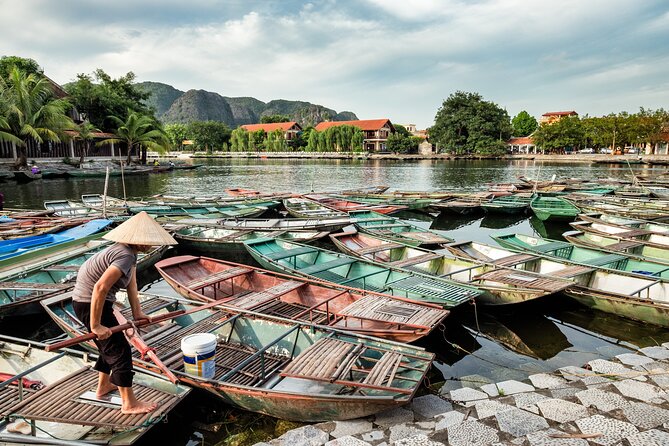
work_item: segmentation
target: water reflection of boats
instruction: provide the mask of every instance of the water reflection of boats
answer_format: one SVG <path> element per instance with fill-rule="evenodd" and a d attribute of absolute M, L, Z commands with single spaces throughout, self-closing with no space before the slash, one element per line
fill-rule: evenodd
<path fill-rule="evenodd" d="M 476 227 L 475 222 L 482 219 L 478 216 L 474 217 L 462 216 L 455 214 L 449 214 L 446 216 L 440 216 L 434 219 L 429 229 L 444 230 L 453 230 L 461 228 L 466 226 L 470 226 Z"/>
<path fill-rule="evenodd" d="M 515 312 L 509 315 L 486 313 L 478 313 L 478 325 L 481 335 L 493 341 L 514 352 L 536 359 L 546 360 L 555 356 L 572 345 L 556 325 L 543 315 L 534 313 L 524 313 L 521 317 Z M 476 322 L 473 318 L 462 321 L 464 325 L 474 332 L 478 332 Z"/>
<path fill-rule="evenodd" d="M 532 216 L 529 220 L 530 225 L 535 232 L 539 235 L 544 238 L 548 238 L 562 240 L 561 234 L 566 231 L 570 229 L 569 225 L 564 223 L 549 222 L 547 224 L 539 219 L 535 216 Z"/>
<path fill-rule="evenodd" d="M 601 311 L 589 309 L 580 309 L 571 311 L 549 311 L 547 315 L 557 323 L 579 328 L 608 339 L 613 344 L 630 344 L 635 347 L 655 346 L 669 341 L 669 330 L 658 330 L 657 327 L 628 319 L 615 316 Z"/>
<path fill-rule="evenodd" d="M 510 214 L 488 213 L 482 219 L 480 223 L 480 227 L 484 228 L 493 229 L 503 229 L 511 227 L 517 224 L 527 218 L 527 216 L 523 214 Z"/>
<path fill-rule="evenodd" d="M 415 343 L 417 345 L 435 354 L 434 362 L 446 365 L 452 366 L 465 357 L 478 350 L 482 347 L 470 331 L 465 328 L 458 320 L 449 321 L 452 318 L 448 318 L 443 322 L 446 328 L 444 333 L 439 329 L 435 329 L 431 334 Z M 451 343 L 455 344 L 461 348 L 452 347 Z"/>

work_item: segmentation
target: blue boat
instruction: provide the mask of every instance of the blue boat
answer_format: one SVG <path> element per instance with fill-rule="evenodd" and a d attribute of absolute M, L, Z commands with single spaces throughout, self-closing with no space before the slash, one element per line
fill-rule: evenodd
<path fill-rule="evenodd" d="M 96 219 L 76 227 L 65 230 L 58 233 L 32 236 L 0 241 L 0 261 L 18 256 L 25 253 L 49 247 L 83 238 L 99 232 L 109 226 L 113 221 L 105 219 Z"/>

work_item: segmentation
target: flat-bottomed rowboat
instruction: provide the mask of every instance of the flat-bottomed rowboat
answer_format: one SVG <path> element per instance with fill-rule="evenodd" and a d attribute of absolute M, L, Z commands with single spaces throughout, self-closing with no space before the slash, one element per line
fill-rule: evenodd
<path fill-rule="evenodd" d="M 303 422 L 314 422 L 353 419 L 364 417 L 408 403 L 418 389 L 432 362 L 434 355 L 420 348 L 319 326 L 240 311 L 205 309 L 140 329 L 143 344 L 155 347 L 156 356 L 184 383 L 207 390 L 228 403 L 245 410 L 261 413 L 278 418 Z M 214 379 L 205 379 L 184 372 L 180 345 L 182 337 L 194 333 L 212 333 L 217 337 Z M 71 316 L 71 296 L 61 295 L 42 303 L 57 323 L 71 335 L 82 334 L 81 323 Z M 181 299 L 155 296 L 140 296 L 143 312 L 151 316 L 171 311 L 191 308 L 199 304 Z M 157 371 L 155 364 L 139 360 L 139 352 L 134 352 L 137 366 Z M 131 311 L 126 305 L 120 312 L 129 316 Z"/>
<path fill-rule="evenodd" d="M 350 217 L 344 217 L 322 218 L 297 218 L 275 219 L 259 219 L 241 218 L 213 220 L 211 219 L 183 219 L 176 222 L 178 224 L 215 227 L 221 227 L 229 229 L 248 230 L 277 230 L 300 231 L 304 230 L 313 231 L 321 231 L 334 232 L 352 223 Z"/>
<path fill-rule="evenodd" d="M 536 196 L 530 203 L 530 207 L 535 215 L 542 221 L 573 221 L 581 211 L 575 206 L 568 201 L 557 197 L 548 197 Z"/>
<path fill-rule="evenodd" d="M 331 218 L 341 218 L 348 217 L 348 214 L 328 207 L 309 199 L 301 197 L 283 199 L 284 206 L 290 215 L 294 217 L 303 219 L 306 218 L 310 219 Z"/>
<path fill-rule="evenodd" d="M 354 223 L 358 231 L 373 235 L 376 235 L 413 246 L 430 245 L 438 245 L 452 242 L 453 240 L 435 231 L 425 229 L 396 218 L 369 211 L 353 211 L 348 214 L 354 219 Z"/>
<path fill-rule="evenodd" d="M 204 302 L 223 301 L 226 306 L 284 318 L 330 326 L 339 329 L 401 342 L 412 342 L 426 335 L 448 315 L 448 311 L 435 306 L 335 285 L 329 285 L 307 279 L 282 275 L 244 265 L 237 264 L 204 257 L 180 256 L 163 260 L 156 265 L 161 276 L 178 292 L 184 297 Z"/>
<path fill-rule="evenodd" d="M 445 308 L 451 308 L 469 301 L 484 292 L 477 288 L 442 278 L 437 278 L 416 272 L 399 269 L 310 246 L 282 240 L 258 240 L 245 243 L 247 250 L 264 268 L 293 275 L 298 275 L 356 288 L 439 305 Z"/>

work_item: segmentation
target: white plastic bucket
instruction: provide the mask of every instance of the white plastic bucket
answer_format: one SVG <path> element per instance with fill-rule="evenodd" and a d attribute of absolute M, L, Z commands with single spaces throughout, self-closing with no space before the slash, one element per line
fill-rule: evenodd
<path fill-rule="evenodd" d="M 215 335 L 210 333 L 199 333 L 186 336 L 181 341 L 181 348 L 183 355 L 184 367 L 184 371 L 189 374 L 209 379 L 213 379 L 215 374 L 215 355 L 217 340 Z"/>

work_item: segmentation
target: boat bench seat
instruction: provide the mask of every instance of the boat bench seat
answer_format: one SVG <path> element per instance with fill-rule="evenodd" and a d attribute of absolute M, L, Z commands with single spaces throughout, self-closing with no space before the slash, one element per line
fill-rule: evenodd
<path fill-rule="evenodd" d="M 583 262 L 593 266 L 603 266 L 618 262 L 627 259 L 627 257 L 622 255 L 616 254 L 607 254 L 595 259 L 589 260 Z"/>
<path fill-rule="evenodd" d="M 302 247 L 286 250 L 279 251 L 266 254 L 265 255 L 268 259 L 273 260 L 280 260 L 286 258 L 297 256 L 310 253 L 317 252 L 316 248 L 304 246 Z"/>
<path fill-rule="evenodd" d="M 498 259 L 493 261 L 496 265 L 503 266 L 511 266 L 523 263 L 537 259 L 538 257 L 532 254 L 515 254 Z"/>
<path fill-rule="evenodd" d="M 386 250 L 405 247 L 405 245 L 398 243 L 384 243 L 377 246 L 366 247 L 356 251 L 356 254 L 361 255 L 371 254 L 374 253 Z"/>
<path fill-rule="evenodd" d="M 214 285 L 221 281 L 231 279 L 235 277 L 249 273 L 252 269 L 241 267 L 233 267 L 219 272 L 195 279 L 185 283 L 183 287 L 195 290 L 204 288 L 208 286 Z"/>
<path fill-rule="evenodd" d="M 305 282 L 293 281 L 286 281 L 275 286 L 258 292 L 246 293 L 231 300 L 224 302 L 229 305 L 244 309 L 252 309 L 266 303 L 301 287 L 307 284 Z"/>
<path fill-rule="evenodd" d="M 443 306 L 450 307 L 470 300 L 481 292 L 458 285 L 431 279 L 424 276 L 412 276 L 387 284 L 387 288 L 393 291 L 398 291 L 403 293 L 410 298 L 412 294 L 417 294 L 423 296 L 425 300 L 430 300 L 438 303 Z"/>
<path fill-rule="evenodd" d="M 635 248 L 644 244 L 641 242 L 630 240 L 624 240 L 617 243 L 605 246 L 604 249 L 614 251 L 626 251 L 632 248 Z"/>
<path fill-rule="evenodd" d="M 398 268 L 402 268 L 404 267 L 418 264 L 433 260 L 442 257 L 442 256 L 436 253 L 426 253 L 421 255 L 398 261 L 390 263 L 390 266 Z"/>
<path fill-rule="evenodd" d="M 380 224 L 368 225 L 362 224 L 360 224 L 366 222 L 364 220 L 362 221 L 358 221 L 357 223 L 362 225 L 361 226 L 365 229 L 378 229 L 395 228 L 399 228 L 404 227 L 409 228 L 412 226 L 408 224 L 397 223 L 385 224 Z"/>
<path fill-rule="evenodd" d="M 42 268 L 42 271 L 53 272 L 61 271 L 72 272 L 77 272 L 79 269 L 81 265 L 53 265 Z"/>
<path fill-rule="evenodd" d="M 309 275 L 320 272 L 351 264 L 358 261 L 350 258 L 342 257 L 327 262 L 315 264 L 305 268 L 299 270 L 300 273 Z"/>
<path fill-rule="evenodd" d="M 553 241 L 555 242 L 550 242 L 545 244 L 534 246 L 531 249 L 534 251 L 544 253 L 560 249 L 572 247 L 570 243 L 558 241 Z"/>
<path fill-rule="evenodd" d="M 38 291 L 47 291 L 45 292 L 63 290 L 69 288 L 74 285 L 70 283 L 44 283 L 22 282 L 0 282 L 0 290 L 15 290 Z"/>

